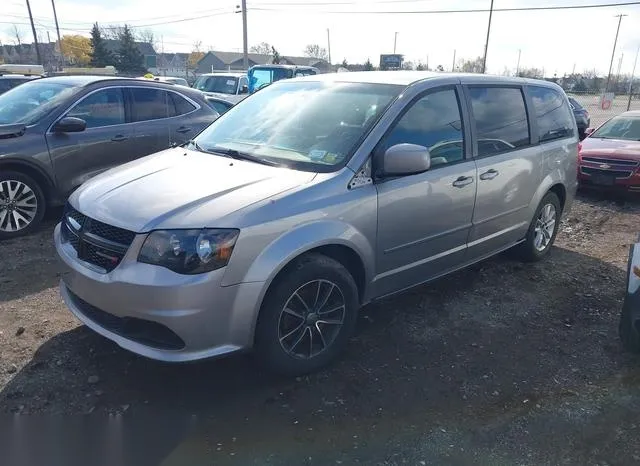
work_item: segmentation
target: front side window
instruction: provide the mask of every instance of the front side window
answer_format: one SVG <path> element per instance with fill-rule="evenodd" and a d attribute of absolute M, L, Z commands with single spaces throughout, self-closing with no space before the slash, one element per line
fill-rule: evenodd
<path fill-rule="evenodd" d="M 640 141 L 640 118 L 638 117 L 626 116 L 622 115 L 613 118 L 607 121 L 590 136 L 591 138 L 614 139 Z"/>
<path fill-rule="evenodd" d="M 456 91 L 452 89 L 448 89 L 431 93 L 417 100 L 400 119 L 385 139 L 383 145 L 383 151 L 396 144 L 407 143 L 414 144 L 426 147 L 430 151 L 432 167 L 454 163 L 464 159 L 464 140 L 460 109 Z"/>
<path fill-rule="evenodd" d="M 125 123 L 125 109 L 122 91 L 120 88 L 111 88 L 98 91 L 81 100 L 77 105 L 70 110 L 66 116 L 80 118 L 86 122 L 86 128 L 91 128 L 111 126 Z"/>
<path fill-rule="evenodd" d="M 133 122 L 147 121 L 166 118 L 174 115 L 174 109 L 169 107 L 168 93 L 162 89 L 150 88 L 131 88 L 133 99 Z"/>
<path fill-rule="evenodd" d="M 403 86 L 357 83 L 285 82 L 265 88 L 251 97 L 242 101 L 214 122 L 196 138 L 197 146 L 208 152 L 219 153 L 235 151 L 292 168 L 310 171 L 333 171 L 349 159 L 362 139 L 373 126 L 392 100 L 402 91 Z"/>
<path fill-rule="evenodd" d="M 485 156 L 494 155 L 530 145 L 530 140 L 529 128 L 524 99 L 521 89 L 517 88 L 483 87 L 470 87 L 469 92 L 471 99 L 471 106 L 476 125 L 478 156 Z"/>
<path fill-rule="evenodd" d="M 533 103 L 534 111 L 538 122 L 539 138 L 540 142 L 569 137 L 573 135 L 574 118 L 563 97 L 560 93 L 552 89 L 538 86 L 531 86 L 529 90 Z"/>

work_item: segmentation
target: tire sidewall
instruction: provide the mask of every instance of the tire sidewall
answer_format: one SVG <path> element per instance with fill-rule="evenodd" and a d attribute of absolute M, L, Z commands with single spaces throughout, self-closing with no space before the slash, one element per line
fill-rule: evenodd
<path fill-rule="evenodd" d="M 14 238 L 28 234 L 38 228 L 44 216 L 46 208 L 46 201 L 42 189 L 36 181 L 29 176 L 19 172 L 10 171 L 0 172 L 0 182 L 10 180 L 22 182 L 30 188 L 35 194 L 37 201 L 37 207 L 35 215 L 31 223 L 26 227 L 15 232 L 6 232 L 0 231 L 0 240 Z"/>
<path fill-rule="evenodd" d="M 346 346 L 355 326 L 359 304 L 358 293 L 354 279 L 340 263 L 328 257 L 314 254 L 299 259 L 287 269 L 282 277 L 278 277 L 275 282 L 271 285 L 261 308 L 256 328 L 255 346 L 257 355 L 271 370 L 286 375 L 300 375 L 318 370 L 336 359 Z M 278 337 L 278 328 L 281 310 L 291 296 L 300 286 L 317 279 L 325 279 L 334 283 L 341 291 L 345 300 L 345 316 L 343 325 L 339 333 L 329 349 L 310 359 L 297 359 L 286 353 L 280 344 Z"/>
<path fill-rule="evenodd" d="M 555 242 L 560 223 L 562 211 L 559 200 L 556 194 L 552 192 L 548 192 L 541 200 L 536 210 L 527 233 L 526 239 L 523 245 L 527 259 L 534 261 L 539 260 L 548 255 Z M 556 222 L 555 222 L 553 234 L 549 243 L 543 251 L 538 251 L 535 247 L 534 243 L 535 239 L 535 230 L 536 222 L 543 208 L 548 204 L 552 204 L 556 211 Z"/>

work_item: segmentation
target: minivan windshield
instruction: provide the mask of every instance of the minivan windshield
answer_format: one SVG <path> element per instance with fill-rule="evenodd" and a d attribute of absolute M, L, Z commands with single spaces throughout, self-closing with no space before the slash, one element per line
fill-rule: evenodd
<path fill-rule="evenodd" d="M 402 92 L 403 86 L 383 84 L 355 83 L 324 83 L 304 81 L 292 82 L 285 81 L 265 88 L 236 105 L 212 124 L 194 140 L 201 150 L 215 153 L 228 154 L 232 151 L 275 164 L 308 171 L 328 172 L 347 162 L 358 145 L 388 106 Z"/>
<path fill-rule="evenodd" d="M 293 77 L 293 69 L 289 68 L 274 67 L 272 68 L 265 67 L 261 68 L 254 68 L 249 70 L 248 77 L 249 84 L 248 86 L 250 94 L 274 82 L 285 79 L 289 79 Z"/>
<path fill-rule="evenodd" d="M 67 98 L 78 90 L 79 86 L 67 83 L 53 82 L 43 79 L 28 82 L 16 87 L 1 95 L 0 96 L 0 124 L 24 124 L 28 125 L 34 123 L 64 102 Z"/>
<path fill-rule="evenodd" d="M 591 135 L 592 138 L 614 139 L 618 139 L 640 141 L 640 117 L 618 116 L 606 122 Z"/>
<path fill-rule="evenodd" d="M 235 95 L 237 90 L 238 78 L 233 76 L 226 76 L 222 75 L 218 76 L 209 76 L 203 75 L 196 80 L 193 86 L 194 88 L 204 92 L 231 94 Z"/>

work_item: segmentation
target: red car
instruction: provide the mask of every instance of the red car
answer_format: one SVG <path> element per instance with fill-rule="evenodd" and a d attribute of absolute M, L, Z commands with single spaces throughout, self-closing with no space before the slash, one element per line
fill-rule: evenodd
<path fill-rule="evenodd" d="M 593 131 L 586 130 L 588 135 L 579 145 L 579 171 L 578 176 L 580 184 L 584 186 L 593 186 L 625 189 L 631 191 L 640 191 L 640 111 L 630 111 L 612 118 Z"/>

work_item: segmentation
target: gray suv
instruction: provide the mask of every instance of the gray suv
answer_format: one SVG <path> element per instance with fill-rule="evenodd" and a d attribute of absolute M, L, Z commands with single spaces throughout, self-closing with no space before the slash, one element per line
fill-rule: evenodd
<path fill-rule="evenodd" d="M 291 375 L 317 370 L 338 356 L 348 343 L 361 305 L 444 275 L 513 247 L 525 261 L 537 261 L 549 253 L 562 215 L 572 204 L 576 187 L 578 132 L 566 97 L 558 85 L 542 81 L 472 75 L 413 72 L 362 72 L 318 75 L 275 83 L 234 106 L 184 148 L 173 148 L 102 174 L 84 185 L 71 196 L 61 223 L 55 228 L 55 245 L 64 265 L 60 292 L 69 309 L 86 325 L 132 352 L 163 361 L 191 361 L 251 349 L 272 369 Z"/>
<path fill-rule="evenodd" d="M 48 205 L 63 205 L 68 195 L 83 182 L 102 171 L 189 140 L 217 118 L 218 114 L 199 91 L 173 85 L 139 80 L 107 77 L 70 76 L 38 79 L 25 83 L 0 96 L 0 239 L 16 236 L 29 232 L 39 224 Z"/>

